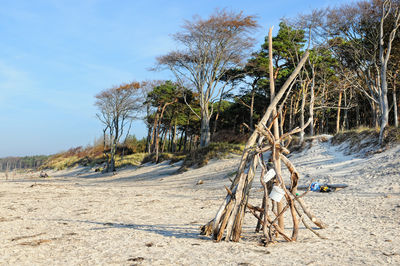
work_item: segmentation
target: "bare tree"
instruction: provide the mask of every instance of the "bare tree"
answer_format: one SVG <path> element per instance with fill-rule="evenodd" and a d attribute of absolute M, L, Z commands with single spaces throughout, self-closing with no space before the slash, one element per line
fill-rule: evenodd
<path fill-rule="evenodd" d="M 384 22 L 386 18 L 390 15 L 392 7 L 392 0 L 385 0 L 382 4 L 382 14 L 380 22 L 379 54 L 380 66 L 381 85 L 380 96 L 381 116 L 380 127 L 379 144 L 382 145 L 383 141 L 383 133 L 385 129 L 388 124 L 389 116 L 389 106 L 387 94 L 388 93 L 387 78 L 387 67 L 391 52 L 392 47 L 392 43 L 396 35 L 396 32 L 400 25 L 400 13 L 399 6 L 396 7 L 394 17 L 394 23 L 392 27 L 386 47 L 385 48 L 384 31 Z"/>
<path fill-rule="evenodd" d="M 338 8 L 328 10 L 325 23 L 323 27 L 324 35 L 331 40 L 328 41 L 332 51 L 342 66 L 352 71 L 356 74 L 358 79 L 356 83 L 352 83 L 352 87 L 360 91 L 370 103 L 372 113 L 375 126 L 381 128 L 379 141 L 382 145 L 383 136 L 383 132 L 388 123 L 389 111 L 389 107 L 387 99 L 387 64 L 390 59 L 391 47 L 399 25 L 399 0 L 371 0 L 369 1 L 360 1 L 353 4 L 344 5 Z"/>
<path fill-rule="evenodd" d="M 135 118 L 137 113 L 142 107 L 142 102 L 141 95 L 139 90 L 140 84 L 136 82 L 133 82 L 128 84 L 123 84 L 117 87 L 105 90 L 96 95 L 96 100 L 95 104 L 98 108 L 100 112 L 96 114 L 97 117 L 105 126 L 103 130 L 104 141 L 106 160 L 107 165 L 104 171 L 107 172 L 115 171 L 115 156 L 120 139 L 124 132 L 125 127 Z M 106 147 L 107 143 L 110 146 L 108 150 Z"/>
<path fill-rule="evenodd" d="M 187 82 L 191 83 L 199 95 L 201 112 L 200 116 L 201 120 L 201 126 L 200 147 L 207 146 L 210 140 L 210 119 L 213 112 L 213 108 L 211 102 L 219 96 L 223 88 L 227 84 L 226 80 L 222 85 L 221 79 L 228 70 L 241 66 L 248 54 L 250 49 L 253 45 L 254 41 L 249 35 L 258 26 L 255 20 L 254 16 L 244 16 L 242 12 L 238 13 L 223 11 L 217 11 L 207 19 L 203 19 L 199 17 L 194 17 L 193 21 L 186 21 L 183 27 L 183 31 L 175 34 L 174 39 L 182 49 L 168 53 L 168 54 L 157 58 L 158 64 L 171 70 L 174 74 L 179 82 L 183 83 Z"/>

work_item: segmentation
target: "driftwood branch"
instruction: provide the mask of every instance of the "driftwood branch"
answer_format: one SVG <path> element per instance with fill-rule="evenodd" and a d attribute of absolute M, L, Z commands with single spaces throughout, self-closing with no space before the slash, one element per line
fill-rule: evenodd
<path fill-rule="evenodd" d="M 303 223 L 308 229 L 321 236 L 306 223 L 304 216 L 308 217 L 318 226 L 322 228 L 327 226 L 314 215 L 305 203 L 303 198 L 309 190 L 298 196 L 297 189 L 299 174 L 295 167 L 285 155 L 291 153 L 282 142 L 287 139 L 291 140 L 291 136 L 299 132 L 311 123 L 311 119 L 301 128 L 296 128 L 279 136 L 279 112 L 276 112 L 276 108 L 289 87 L 291 88 L 296 77 L 306 61 L 309 54 L 307 50 L 299 64 L 276 95 L 272 95 L 272 100 L 264 115 L 253 131 L 245 146 L 236 176 L 229 187 L 225 185 L 226 196 L 213 220 L 202 227 L 202 234 L 211 235 L 217 242 L 223 240 L 236 242 L 240 240 L 245 212 L 247 208 L 257 220 L 256 232 L 259 232 L 261 228 L 267 244 L 275 241 L 277 237 L 281 237 L 286 241 L 296 241 L 299 233 L 299 222 Z M 263 195 L 261 207 L 253 206 L 248 202 L 251 187 L 256 174 L 256 170 L 259 165 L 261 169 L 260 181 L 263 191 Z M 291 238 L 284 230 L 283 215 L 290 210 L 291 222 L 293 226 Z M 290 173 L 290 185 L 287 190 L 281 171 L 281 160 Z M 283 190 L 283 199 L 273 197 L 270 191 L 278 191 Z M 262 154 L 271 150 L 268 166 Z M 271 124 L 266 124 L 269 119 Z"/>

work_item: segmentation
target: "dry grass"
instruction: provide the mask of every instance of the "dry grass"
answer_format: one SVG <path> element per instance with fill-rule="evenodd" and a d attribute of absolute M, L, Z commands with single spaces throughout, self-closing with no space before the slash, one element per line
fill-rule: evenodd
<path fill-rule="evenodd" d="M 116 156 L 116 161 L 115 165 L 118 169 L 118 167 L 131 166 L 139 166 L 143 161 L 147 154 L 145 153 L 136 153 L 134 154 L 126 155 L 121 158 L 121 156 Z"/>
<path fill-rule="evenodd" d="M 41 169 L 52 169 L 61 170 L 74 167 L 78 165 L 94 167 L 94 166 L 103 164 L 105 160 L 103 153 L 103 147 L 100 145 L 97 146 L 84 148 L 80 147 L 74 148 L 67 151 L 52 156 L 42 165 Z M 128 166 L 129 165 L 136 166 L 141 164 L 145 155 L 144 153 L 135 153 L 130 155 L 121 156 L 121 154 L 117 154 L 115 158 L 116 162 L 116 167 Z"/>
<path fill-rule="evenodd" d="M 211 159 L 215 158 L 219 159 L 224 158 L 232 154 L 241 154 L 244 148 L 244 144 L 234 144 L 228 143 L 222 142 L 224 143 L 210 143 L 210 145 L 206 147 L 197 149 L 187 153 L 160 153 L 159 156 L 158 163 L 165 161 L 170 161 L 170 163 L 175 163 L 179 161 L 183 161 L 180 171 L 186 171 L 190 167 L 201 167 L 207 164 Z M 155 162 L 155 154 L 148 154 L 144 159 L 142 163 Z"/>
<path fill-rule="evenodd" d="M 378 147 L 379 139 L 379 129 L 371 128 L 361 127 L 356 129 L 355 129 L 338 133 L 332 139 L 332 144 L 337 145 L 341 144 L 344 142 L 349 142 L 349 153 L 359 152 L 364 149 L 370 147 L 376 152 L 379 152 L 394 145 L 400 144 L 400 128 L 391 127 L 387 128 L 384 133 L 383 147 Z"/>
<path fill-rule="evenodd" d="M 234 144 L 224 142 L 220 143 L 212 143 L 208 146 L 203 148 L 198 149 L 189 153 L 186 157 L 183 164 L 182 169 L 184 170 L 190 167 L 201 167 L 207 164 L 211 159 L 215 158 L 220 159 L 225 158 L 231 154 L 242 154 L 244 148 L 244 144 Z"/>

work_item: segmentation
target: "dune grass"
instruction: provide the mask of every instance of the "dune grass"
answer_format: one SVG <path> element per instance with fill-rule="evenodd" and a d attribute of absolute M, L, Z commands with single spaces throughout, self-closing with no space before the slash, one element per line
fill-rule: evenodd
<path fill-rule="evenodd" d="M 139 166 L 143 161 L 143 160 L 147 154 L 145 153 L 133 153 L 135 154 L 126 155 L 122 157 L 119 155 L 116 156 L 116 160 L 115 165 L 117 168 L 128 166 Z"/>
<path fill-rule="evenodd" d="M 211 159 L 215 158 L 219 159 L 224 158 L 232 154 L 241 154 L 244 148 L 244 144 L 235 144 L 222 142 L 220 143 L 210 143 L 209 146 L 190 151 L 191 152 L 163 153 L 159 153 L 158 163 L 165 161 L 170 161 L 170 163 L 175 163 L 179 161 L 183 161 L 182 168 L 184 171 L 190 167 L 201 167 L 207 164 Z M 75 149 L 52 156 L 47 161 L 42 167 L 42 169 L 50 169 L 61 170 L 74 167 L 80 165 L 93 167 L 97 166 L 100 169 L 105 160 L 101 152 L 93 152 L 86 149 Z M 137 153 L 122 156 L 117 153 L 115 160 L 115 166 L 118 168 L 129 166 L 138 166 L 147 162 L 155 162 L 155 154 Z"/>
<path fill-rule="evenodd" d="M 235 144 L 222 142 L 220 143 L 211 143 L 208 147 L 200 148 L 195 151 L 193 151 L 186 155 L 185 159 L 182 166 L 182 170 L 185 170 L 190 167 L 201 167 L 205 165 L 212 159 L 220 159 L 228 157 L 231 154 L 242 154 L 245 144 Z"/>
<path fill-rule="evenodd" d="M 218 143 L 212 143 L 208 146 L 203 148 L 199 148 L 186 153 L 159 153 L 158 163 L 165 161 L 170 161 L 170 163 L 175 163 L 179 161 L 183 161 L 180 171 L 186 171 L 188 168 L 193 167 L 197 168 L 206 165 L 210 160 L 215 158 L 218 159 L 226 158 L 231 154 L 241 154 L 244 148 L 244 144 L 235 144 L 223 142 Z M 151 162 L 155 163 L 155 154 L 149 154 L 144 158 L 143 163 Z"/>
<path fill-rule="evenodd" d="M 345 142 L 349 142 L 349 153 L 356 153 L 366 148 L 371 147 L 375 147 L 371 152 L 373 153 L 380 152 L 395 145 L 400 144 L 400 129 L 393 127 L 389 127 L 385 130 L 384 135 L 383 146 L 378 146 L 379 140 L 379 129 L 363 127 L 350 130 L 341 132 L 335 135 L 332 139 L 332 144 L 337 145 Z"/>

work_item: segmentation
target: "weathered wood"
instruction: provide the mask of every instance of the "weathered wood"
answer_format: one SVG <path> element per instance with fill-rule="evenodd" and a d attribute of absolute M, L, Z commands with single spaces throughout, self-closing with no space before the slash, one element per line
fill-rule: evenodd
<path fill-rule="evenodd" d="M 266 201 L 265 200 L 265 195 L 264 195 L 262 200 L 262 204 L 261 207 L 262 211 L 260 213 L 260 219 L 263 219 L 264 215 L 265 205 Z M 257 234 L 260 231 L 261 227 L 261 222 L 259 221 L 258 220 L 255 231 Z"/>
<path fill-rule="evenodd" d="M 299 223 L 303 218 L 296 208 L 295 202 L 298 202 L 304 212 L 307 216 L 312 214 L 306 206 L 300 196 L 296 196 L 297 187 L 299 175 L 293 164 L 282 154 L 288 154 L 291 152 L 282 143 L 284 139 L 291 139 L 291 135 L 296 133 L 301 129 L 297 128 L 285 134 L 279 132 L 279 118 L 276 110 L 276 106 L 296 77 L 304 64 L 308 56 L 308 50 L 301 60 L 298 66 L 276 95 L 272 92 L 271 97 L 272 101 L 261 120 L 256 127 L 246 144 L 235 178 L 229 188 L 225 186 L 227 194 L 214 219 L 208 223 L 208 228 L 212 227 L 213 238 L 218 242 L 222 240 L 225 234 L 225 241 L 239 241 L 241 236 L 242 229 L 246 208 L 257 218 L 256 232 L 260 231 L 261 227 L 267 243 L 275 241 L 275 234 L 282 236 L 287 241 L 296 241 L 299 229 Z M 255 207 L 248 203 L 249 195 L 258 165 L 262 167 L 260 181 L 264 190 L 261 208 Z M 279 206 L 278 211 L 274 210 L 273 204 L 271 210 L 269 204 L 269 193 L 272 188 L 273 183 L 284 190 L 286 205 L 283 207 L 284 202 L 277 204 Z M 273 164 L 276 174 L 275 178 L 265 183 L 264 178 L 267 168 L 263 158 L 262 153 L 271 150 L 271 155 L 270 159 Z M 283 215 L 290 208 L 293 227 L 292 235 L 290 238 L 284 231 Z M 291 183 L 289 189 L 286 189 L 283 177 L 281 171 L 281 160 L 289 170 Z M 271 114 L 273 117 L 271 124 L 267 127 L 266 122 L 271 118 Z M 271 87 L 274 88 L 274 81 L 271 77 Z M 315 216 L 311 216 L 314 217 L 313 222 L 317 222 Z M 273 133 L 270 131 L 273 126 Z"/>
<path fill-rule="evenodd" d="M 322 239 L 327 239 L 327 237 L 323 236 L 317 232 L 310 226 L 306 222 L 303 216 L 301 215 L 299 210 L 295 204 L 294 203 L 294 207 L 296 211 L 299 214 L 300 218 L 301 222 L 302 220 L 303 225 L 313 233 Z"/>
<path fill-rule="evenodd" d="M 228 223 L 227 229 L 227 233 L 226 242 L 228 238 L 236 242 L 239 240 L 241 229 L 237 226 L 242 224 L 244 217 L 244 209 L 247 199 L 247 195 L 249 191 L 249 185 L 250 187 L 255 174 L 256 167 L 258 163 L 258 156 L 253 156 L 250 166 L 249 171 L 245 179 L 243 177 L 243 182 L 238 184 L 243 184 L 242 187 L 238 186 L 238 191 L 236 194 L 236 202 L 230 219 Z"/>
<path fill-rule="evenodd" d="M 297 191 L 297 187 L 298 183 L 299 175 L 296 169 L 293 164 L 292 164 L 288 158 L 281 154 L 280 157 L 288 169 L 291 174 L 291 184 L 290 189 L 291 193 L 295 194 Z"/>
<path fill-rule="evenodd" d="M 291 240 L 293 241 L 297 241 L 297 239 L 299 228 L 299 224 L 296 216 L 296 212 L 294 206 L 294 202 L 289 195 L 290 200 L 289 204 L 291 212 L 292 218 L 293 227 Z"/>
<path fill-rule="evenodd" d="M 264 115 L 258 124 L 259 125 L 265 125 L 270 117 L 273 110 L 281 99 L 285 93 L 288 88 L 292 83 L 299 73 L 301 69 L 305 63 L 309 55 L 308 49 L 304 54 L 299 63 L 296 67 L 292 73 L 282 86 L 278 93 L 275 96 L 268 107 Z M 236 180 L 240 178 L 240 173 L 243 172 L 250 150 L 250 148 L 254 145 L 256 141 L 258 136 L 258 132 L 253 132 L 246 144 L 243 152 L 241 162 L 238 168 L 238 173 L 232 185 L 236 185 L 238 181 Z"/>
<path fill-rule="evenodd" d="M 222 238 L 226 226 L 229 218 L 231 214 L 234 205 L 234 201 L 230 201 L 226 209 L 225 216 L 223 220 L 219 229 L 219 231 L 216 237 L 216 241 L 219 242 Z"/>
<path fill-rule="evenodd" d="M 249 172 L 248 174 L 242 174 L 242 178 L 239 181 L 237 190 L 235 194 L 235 201 L 233 207 L 232 213 L 231 214 L 228 218 L 228 223 L 226 229 L 226 231 L 227 229 L 225 241 L 230 241 L 234 223 L 237 214 L 239 210 L 239 206 L 242 200 L 243 193 L 243 189 L 245 184 L 245 182 L 250 171 Z"/>
<path fill-rule="evenodd" d="M 226 207 L 231 200 L 232 198 L 232 194 L 236 192 L 237 186 L 236 186 L 230 194 L 229 192 L 224 201 L 221 205 L 214 219 L 213 228 L 213 234 L 215 239 L 218 234 L 219 230 L 220 230 L 219 227 L 220 220 L 224 212 Z"/>
<path fill-rule="evenodd" d="M 273 56 L 272 27 L 271 29 L 270 27 L 268 36 L 269 58 L 269 66 L 270 88 L 270 95 L 271 99 L 274 99 L 275 95 L 275 81 L 274 77 L 273 60 Z M 274 137 L 276 140 L 279 139 L 279 124 L 277 111 L 276 106 L 273 108 L 272 115 L 277 118 L 275 118 L 273 122 L 273 127 Z M 279 156 L 279 152 L 278 150 L 278 154 L 274 154 L 277 156 L 274 163 L 277 175 L 281 175 L 281 164 Z M 285 217 L 281 216 L 278 221 L 279 225 L 280 228 L 284 229 L 284 218 Z M 283 208 L 281 203 L 279 201 L 277 204 L 278 213 Z"/>
<path fill-rule="evenodd" d="M 304 212 L 309 218 L 312 222 L 320 228 L 322 229 L 328 227 L 328 225 L 323 222 L 312 213 L 312 212 L 305 203 L 303 199 L 301 198 L 295 198 L 296 200 L 300 205 Z"/>

